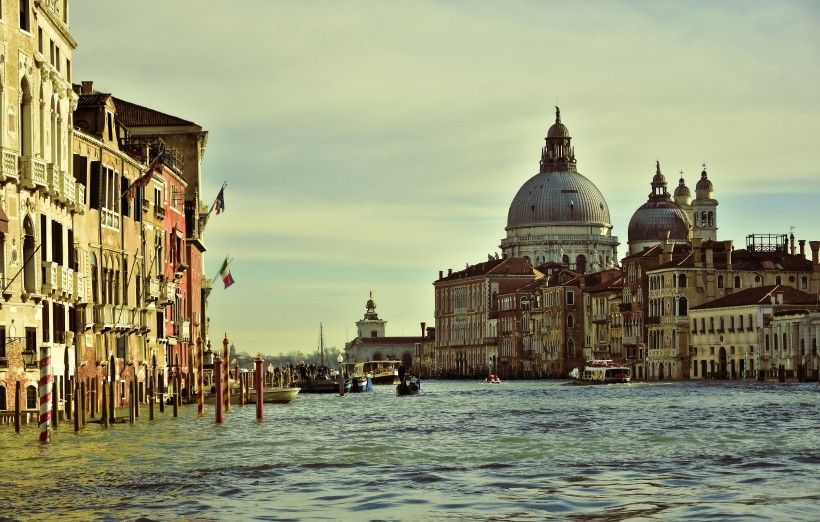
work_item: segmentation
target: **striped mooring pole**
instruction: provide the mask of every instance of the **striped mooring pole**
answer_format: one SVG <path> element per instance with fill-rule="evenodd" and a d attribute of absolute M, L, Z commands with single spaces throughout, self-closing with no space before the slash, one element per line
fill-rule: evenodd
<path fill-rule="evenodd" d="M 40 353 L 41 357 L 40 362 L 39 397 L 39 427 L 40 431 L 39 440 L 43 444 L 51 441 L 51 405 L 52 383 L 51 358 L 50 347 L 46 346 L 40 346 Z"/>

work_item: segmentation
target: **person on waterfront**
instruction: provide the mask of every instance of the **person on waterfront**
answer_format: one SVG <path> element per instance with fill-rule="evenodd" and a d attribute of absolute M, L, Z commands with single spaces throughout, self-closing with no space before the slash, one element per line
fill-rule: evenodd
<path fill-rule="evenodd" d="M 404 378 L 406 373 L 406 369 L 404 365 L 400 365 L 398 369 L 398 374 L 400 383 L 404 383 Z"/>

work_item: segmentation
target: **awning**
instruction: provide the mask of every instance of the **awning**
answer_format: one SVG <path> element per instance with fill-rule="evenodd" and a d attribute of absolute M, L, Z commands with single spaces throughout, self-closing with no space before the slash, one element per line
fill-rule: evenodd
<path fill-rule="evenodd" d="M 9 219 L 4 210 L 0 206 L 0 233 L 8 234 L 9 229 L 8 226 Z"/>

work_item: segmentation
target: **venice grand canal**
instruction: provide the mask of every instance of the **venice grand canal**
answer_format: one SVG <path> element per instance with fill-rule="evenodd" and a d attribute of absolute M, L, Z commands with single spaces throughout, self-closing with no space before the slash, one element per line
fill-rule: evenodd
<path fill-rule="evenodd" d="M 353 395 L 299 395 L 290 405 L 266 405 L 264 422 L 255 421 L 255 407 L 233 405 L 224 425 L 214 425 L 212 406 L 198 419 L 195 406 L 183 407 L 177 419 L 167 410 L 151 423 L 145 411 L 135 425 L 119 424 L 106 430 L 92 423 L 76 435 L 69 423 L 60 424 L 50 444 L 39 445 L 35 426 L 25 426 L 19 435 L 3 426 L 0 449 L 7 464 L 0 480 L 0 520 L 450 520 L 728 520 L 816 520 L 820 489 L 820 387 L 814 383 L 699 382 L 637 383 L 626 386 L 575 387 L 548 381 L 507 382 L 499 386 L 460 381 L 425 381 L 420 396 L 396 398 L 392 387 L 379 387 L 372 393 Z"/>

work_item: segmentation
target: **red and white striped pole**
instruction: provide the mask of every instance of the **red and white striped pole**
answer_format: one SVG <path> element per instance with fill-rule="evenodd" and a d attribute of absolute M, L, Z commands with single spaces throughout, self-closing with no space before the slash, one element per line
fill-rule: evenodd
<path fill-rule="evenodd" d="M 51 420 L 52 382 L 51 359 L 50 347 L 44 346 L 40 346 L 40 357 L 39 402 L 39 426 L 40 432 L 39 439 L 41 443 L 46 443 L 51 441 Z"/>

